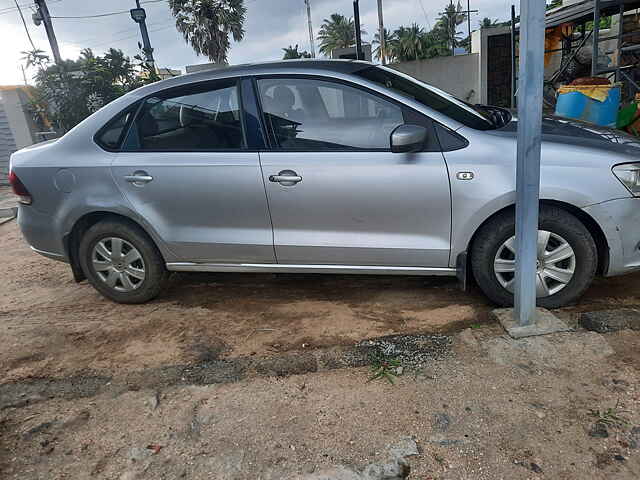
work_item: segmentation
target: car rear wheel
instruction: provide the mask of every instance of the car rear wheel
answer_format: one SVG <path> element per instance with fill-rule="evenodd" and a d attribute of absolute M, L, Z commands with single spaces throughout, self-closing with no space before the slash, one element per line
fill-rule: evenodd
<path fill-rule="evenodd" d="M 153 242 L 139 227 L 122 221 L 111 220 L 98 223 L 89 228 L 80 242 L 79 257 L 82 268 L 88 280 L 94 288 L 106 297 L 119 303 L 143 303 L 156 297 L 161 291 L 169 275 L 165 268 L 163 259 Z"/>
<path fill-rule="evenodd" d="M 593 237 L 581 221 L 573 215 L 558 207 L 543 206 L 540 211 L 538 238 L 538 249 L 536 286 L 538 307 L 557 308 L 576 301 L 592 283 L 597 267 L 597 250 Z M 478 233 L 473 244 L 471 254 L 472 269 L 477 282 L 485 294 L 494 302 L 502 306 L 512 306 L 515 280 L 515 223 L 514 212 L 510 211 L 496 216 L 484 225 Z"/>

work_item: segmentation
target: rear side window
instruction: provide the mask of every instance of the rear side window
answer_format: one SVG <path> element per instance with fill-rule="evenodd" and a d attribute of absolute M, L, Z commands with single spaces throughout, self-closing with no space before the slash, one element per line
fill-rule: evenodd
<path fill-rule="evenodd" d="M 237 86 L 227 84 L 226 86 L 212 87 L 198 87 L 147 98 L 141 108 L 125 143 L 125 150 L 150 151 L 238 150 L 245 147 L 245 138 L 242 125 Z"/>
<path fill-rule="evenodd" d="M 126 130 L 137 108 L 137 104 L 127 109 L 114 118 L 101 129 L 96 137 L 97 143 L 109 150 L 116 150 L 120 148 L 123 138 L 126 133 Z"/>

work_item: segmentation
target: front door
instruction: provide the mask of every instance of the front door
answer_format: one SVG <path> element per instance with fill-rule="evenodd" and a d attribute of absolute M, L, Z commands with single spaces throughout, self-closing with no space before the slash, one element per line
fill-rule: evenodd
<path fill-rule="evenodd" d="M 274 263 L 272 231 L 257 152 L 247 151 L 238 99 L 238 87 L 235 81 L 171 90 L 146 99 L 140 109 L 120 152 L 116 154 L 112 167 L 113 175 L 123 194 L 142 217 L 153 227 L 168 246 L 182 261 L 214 263 Z"/>
<path fill-rule="evenodd" d="M 310 78 L 274 78 L 259 79 L 258 87 L 267 127 L 271 134 L 272 149 L 260 155 L 273 226 L 276 257 L 279 264 L 316 265 L 449 267 L 451 211 L 449 181 L 445 162 L 434 135 L 424 152 L 413 154 L 395 154 L 390 152 L 390 135 L 393 129 L 405 122 L 406 114 L 402 106 L 372 93 L 341 82 Z"/>

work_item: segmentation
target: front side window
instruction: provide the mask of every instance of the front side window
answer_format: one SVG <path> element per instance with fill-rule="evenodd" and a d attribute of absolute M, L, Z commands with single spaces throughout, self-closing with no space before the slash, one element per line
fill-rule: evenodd
<path fill-rule="evenodd" d="M 238 98 L 237 86 L 233 85 L 215 89 L 192 89 L 182 94 L 152 96 L 146 99 L 138 115 L 125 144 L 125 149 L 130 150 L 157 151 L 231 150 L 244 148 L 245 144 Z"/>
<path fill-rule="evenodd" d="M 466 103 L 441 90 L 423 83 L 385 67 L 371 66 L 357 72 L 356 75 L 386 88 L 390 89 L 403 96 L 416 101 L 457 121 L 468 127 L 480 130 L 492 130 L 504 125 L 496 125 L 484 109 Z"/>
<path fill-rule="evenodd" d="M 372 94 L 344 84 L 312 79 L 294 78 L 271 78 L 258 81 L 262 105 L 267 124 L 278 147 L 287 150 L 329 150 L 390 149 L 390 133 L 398 126 L 404 123 L 402 109 L 396 105 Z"/>

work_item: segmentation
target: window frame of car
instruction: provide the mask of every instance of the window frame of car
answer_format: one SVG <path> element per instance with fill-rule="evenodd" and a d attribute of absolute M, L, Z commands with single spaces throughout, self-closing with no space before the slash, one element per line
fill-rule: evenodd
<path fill-rule="evenodd" d="M 315 74 L 293 73 L 277 74 L 263 74 L 254 76 L 254 95 L 259 109 L 261 122 L 263 130 L 266 134 L 269 151 L 278 152 L 326 153 L 367 152 L 391 153 L 391 147 L 390 138 L 388 148 L 362 148 L 352 147 L 320 149 L 316 148 L 284 148 L 279 146 L 277 138 L 267 120 L 263 106 L 259 84 L 259 80 L 288 79 L 297 79 L 314 80 L 327 83 L 347 86 L 391 104 L 400 109 L 403 117 L 404 124 L 415 124 L 423 126 L 428 129 L 428 141 L 432 146 L 427 146 L 420 152 L 428 153 L 441 152 L 461 149 L 468 145 L 468 141 L 445 126 L 421 112 L 401 102 L 382 93 L 352 81 L 338 78 Z M 443 150 L 438 129 L 443 129 L 459 139 L 456 145 L 447 150 Z"/>
<path fill-rule="evenodd" d="M 143 100 L 139 99 L 130 104 L 108 120 L 93 136 L 93 141 L 101 148 L 106 151 L 113 153 L 120 152 L 124 140 L 127 136 L 131 125 L 138 114 L 141 104 Z M 120 120 L 120 118 L 130 112 L 133 113 L 132 114 L 125 124 L 117 142 L 117 147 L 113 148 L 105 144 L 102 140 L 103 135 L 107 132 L 114 123 Z"/>
<path fill-rule="evenodd" d="M 115 115 L 98 130 L 94 136 L 94 140 L 102 149 L 115 153 L 187 153 L 192 152 L 229 153 L 240 152 L 245 153 L 263 151 L 267 147 L 263 139 L 260 143 L 260 136 L 262 132 L 253 132 L 250 136 L 248 130 L 248 111 L 245 107 L 245 102 L 250 101 L 252 96 L 256 97 L 254 92 L 246 90 L 252 86 L 246 84 L 243 77 L 227 77 L 222 78 L 178 85 L 154 92 L 138 99 Z M 159 98 L 163 100 L 193 94 L 218 90 L 232 87 L 236 87 L 239 118 L 242 131 L 242 148 L 186 148 L 164 149 L 134 148 L 126 148 L 126 141 L 132 133 L 134 123 L 138 121 L 148 100 L 152 98 Z M 134 115 L 128 120 L 125 130 L 119 140 L 118 148 L 113 149 L 108 147 L 101 142 L 100 138 L 106 131 L 110 125 L 131 109 L 135 110 Z"/>

